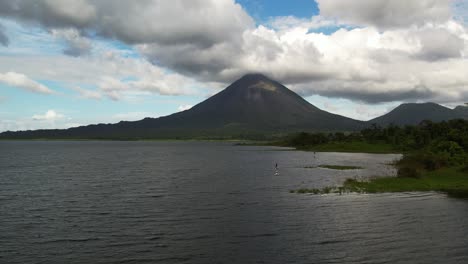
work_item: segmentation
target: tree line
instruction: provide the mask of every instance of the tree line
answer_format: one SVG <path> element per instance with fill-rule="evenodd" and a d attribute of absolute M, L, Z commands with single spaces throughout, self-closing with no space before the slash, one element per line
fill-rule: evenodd
<path fill-rule="evenodd" d="M 423 121 L 419 125 L 402 127 L 394 125 L 383 127 L 374 124 L 370 127 L 357 132 L 349 133 L 335 132 L 337 133 L 307 133 L 303 132 L 292 135 L 281 141 L 282 145 L 292 146 L 301 149 L 307 148 L 312 149 L 316 146 L 333 143 L 343 143 L 364 142 L 374 144 L 384 144 L 391 145 L 394 150 L 405 153 L 403 158 L 397 163 L 399 176 L 406 177 L 416 177 L 426 170 L 435 170 L 443 167 L 454 166 L 460 166 L 468 172 L 468 120 L 456 119 L 454 120 L 439 122 Z"/>

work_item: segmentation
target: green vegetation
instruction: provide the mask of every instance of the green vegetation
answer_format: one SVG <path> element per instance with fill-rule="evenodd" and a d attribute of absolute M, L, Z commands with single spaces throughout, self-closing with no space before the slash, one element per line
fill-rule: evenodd
<path fill-rule="evenodd" d="M 440 191 L 455 197 L 468 197 L 468 120 L 452 120 L 447 122 L 433 123 L 426 120 L 417 126 L 408 126 L 402 127 L 392 126 L 382 128 L 375 125 L 371 128 L 360 132 L 346 135 L 341 133 L 329 134 L 314 134 L 300 133 L 286 139 L 281 143 L 301 149 L 316 149 L 322 146 L 341 146 L 352 145 L 356 142 L 368 147 L 371 145 L 386 146 L 390 149 L 405 153 L 402 159 L 395 164 L 398 170 L 397 177 L 374 178 L 368 181 L 360 181 L 349 178 L 341 187 L 324 190 L 312 189 L 302 189 L 291 192 L 303 193 L 356 192 L 374 193 L 379 192 L 431 191 Z M 367 148 L 363 148 L 360 152 L 366 152 Z"/>
<path fill-rule="evenodd" d="M 303 188 L 296 190 L 290 190 L 290 193 L 296 193 L 303 194 L 307 193 L 318 194 L 322 194 L 337 193 L 343 188 L 341 187 L 325 187 L 321 189 L 315 189 L 317 188 L 311 189 Z"/>
<path fill-rule="evenodd" d="M 311 188 L 313 189 L 303 188 L 296 190 L 290 190 L 291 193 L 295 193 L 304 194 L 309 193 L 313 194 L 344 193 L 373 193 L 396 192 L 413 192 L 436 191 L 445 193 L 452 197 L 461 198 L 468 198 L 468 174 L 465 168 L 446 168 L 428 172 L 418 178 L 400 177 L 388 177 L 374 178 L 367 181 L 362 181 L 353 179 L 349 179 L 344 182 L 343 186 L 337 187 L 326 187 L 321 189 Z"/>
<path fill-rule="evenodd" d="M 350 142 L 332 142 L 311 146 L 304 147 L 299 149 L 308 151 L 325 152 L 337 152 L 360 153 L 371 153 L 380 154 L 397 153 L 398 151 L 392 145 L 384 143 L 378 142 L 374 143 L 370 143 L 361 141 L 352 141 Z"/>
<path fill-rule="evenodd" d="M 352 170 L 361 169 L 363 168 L 358 166 L 354 166 L 336 165 L 320 165 L 316 167 L 311 166 L 307 166 L 303 168 L 323 168 L 337 170 Z"/>
<path fill-rule="evenodd" d="M 370 141 L 366 140 L 358 133 L 345 134 L 343 133 L 331 133 L 327 134 L 323 133 L 319 133 L 311 134 L 302 132 L 282 139 L 276 142 L 272 143 L 272 145 L 293 147 L 299 150 L 322 152 L 338 152 L 361 153 L 377 153 L 375 154 L 398 153 L 402 151 L 391 144 L 381 140 L 374 140 Z"/>
<path fill-rule="evenodd" d="M 432 171 L 426 172 L 417 178 L 407 177 L 391 177 L 375 178 L 368 181 L 360 181 L 349 179 L 345 182 L 343 186 L 346 191 L 351 192 L 380 193 L 378 192 L 398 192 L 421 191 L 438 191 L 446 193 L 451 196 L 468 198 L 468 174 L 459 168 L 451 167 Z"/>

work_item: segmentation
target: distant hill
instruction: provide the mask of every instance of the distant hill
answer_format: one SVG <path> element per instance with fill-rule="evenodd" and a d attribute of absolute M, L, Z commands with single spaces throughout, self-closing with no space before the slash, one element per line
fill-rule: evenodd
<path fill-rule="evenodd" d="M 455 112 L 463 118 L 466 119 L 468 119 L 468 104 L 463 105 L 465 106 L 457 106 L 454 110 Z"/>
<path fill-rule="evenodd" d="M 128 122 L 120 122 L 116 124 L 99 124 L 61 130 L 43 130 L 12 132 L 5 132 L 0 134 L 0 138 L 164 138 L 187 137 L 233 137 L 257 134 L 287 133 L 297 131 L 349 131 L 361 129 L 365 126 L 365 122 L 355 120 L 321 110 L 281 84 L 261 74 L 247 74 L 217 94 L 187 110 L 167 116 L 158 118 L 146 118 L 140 121 Z"/>
<path fill-rule="evenodd" d="M 425 120 L 429 120 L 434 122 L 438 122 L 461 118 L 468 119 L 468 107 L 464 106 L 460 106 L 454 109 L 453 110 L 435 103 L 406 103 L 397 107 L 388 113 L 367 122 L 367 123 L 372 124 L 374 123 L 382 126 L 386 126 L 390 124 L 400 125 L 415 125 Z"/>

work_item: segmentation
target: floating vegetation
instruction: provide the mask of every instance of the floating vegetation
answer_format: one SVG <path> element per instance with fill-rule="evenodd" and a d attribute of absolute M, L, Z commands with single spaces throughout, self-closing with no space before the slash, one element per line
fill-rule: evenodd
<path fill-rule="evenodd" d="M 320 165 L 317 167 L 322 168 L 337 170 L 352 170 L 363 169 L 363 167 L 355 166 L 337 165 Z"/>
<path fill-rule="evenodd" d="M 320 189 L 316 188 L 309 189 L 307 188 L 303 188 L 296 190 L 290 190 L 290 193 L 307 194 L 332 194 L 330 193 L 342 194 L 350 191 L 345 191 L 347 190 L 343 187 L 332 187 L 328 186 Z"/>
<path fill-rule="evenodd" d="M 363 167 L 355 166 L 336 165 L 335 165 L 320 165 L 316 166 L 306 166 L 303 168 L 310 169 L 319 168 L 323 168 L 335 170 L 354 170 L 363 169 Z"/>

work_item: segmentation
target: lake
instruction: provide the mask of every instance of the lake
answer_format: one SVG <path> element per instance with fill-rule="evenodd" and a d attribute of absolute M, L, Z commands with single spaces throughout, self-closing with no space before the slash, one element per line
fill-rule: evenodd
<path fill-rule="evenodd" d="M 0 147 L 0 262 L 7 263 L 468 263 L 468 200 L 454 199 L 438 193 L 425 193 L 317 195 L 288 193 L 290 189 L 317 188 L 341 184 L 347 178 L 360 178 L 394 175 L 396 171 L 388 164 L 401 156 L 389 155 L 304 152 L 272 147 L 235 146 L 231 143 L 205 142 L 30 141 L 2 141 Z M 339 171 L 321 168 L 303 168 L 320 164 L 362 166 L 362 170 Z M 275 175 L 275 162 L 279 167 L 279 175 Z"/>

